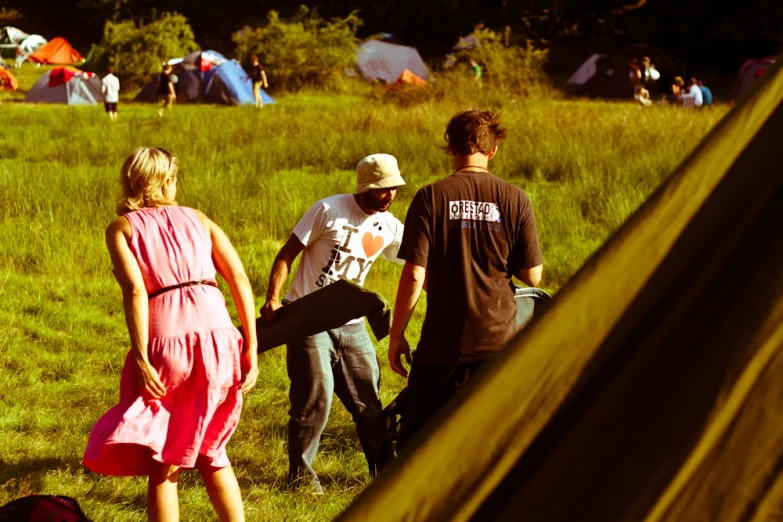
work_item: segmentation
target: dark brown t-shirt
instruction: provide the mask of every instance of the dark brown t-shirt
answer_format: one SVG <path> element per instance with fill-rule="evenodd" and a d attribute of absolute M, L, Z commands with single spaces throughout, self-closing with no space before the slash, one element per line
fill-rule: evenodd
<path fill-rule="evenodd" d="M 459 171 L 444 179 L 420 189 L 415 196 L 406 217 L 404 234 L 398 257 L 427 270 L 427 309 L 420 340 L 414 358 L 417 363 L 427 365 L 464 363 L 484 360 L 501 348 L 512 331 L 516 312 L 511 276 L 518 268 L 531 268 L 542 264 L 542 256 L 537 235 L 535 219 L 530 200 L 521 189 L 486 172 Z"/>

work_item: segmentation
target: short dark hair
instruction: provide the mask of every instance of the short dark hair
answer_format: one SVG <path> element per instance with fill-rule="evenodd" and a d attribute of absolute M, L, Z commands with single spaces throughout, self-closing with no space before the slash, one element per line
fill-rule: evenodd
<path fill-rule="evenodd" d="M 487 155 L 502 141 L 506 138 L 506 129 L 500 126 L 499 115 L 492 111 L 481 111 L 477 109 L 470 109 L 458 113 L 452 117 L 446 129 L 444 137 L 447 142 L 446 151 L 457 156 L 468 156 L 478 152 Z"/>
<path fill-rule="evenodd" d="M 113 74 L 114 72 L 114 67 L 110 65 L 107 68 L 107 70 L 109 74 Z"/>

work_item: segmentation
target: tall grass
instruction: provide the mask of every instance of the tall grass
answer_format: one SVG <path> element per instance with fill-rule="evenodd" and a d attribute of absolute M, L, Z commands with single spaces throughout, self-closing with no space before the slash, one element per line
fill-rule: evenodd
<path fill-rule="evenodd" d="M 451 172 L 450 160 L 439 148 L 449 115 L 471 103 L 470 93 L 460 99 L 418 104 L 407 109 L 365 96 L 296 95 L 262 109 L 180 105 L 159 119 L 154 106 L 120 103 L 120 120 L 112 125 L 100 109 L 5 103 L 0 109 L 0 446 L 0 504 L 27 493 L 58 493 L 77 497 L 94 520 L 143 521 L 146 490 L 144 479 L 100 477 L 82 470 L 80 460 L 89 430 L 100 415 L 117 401 L 120 369 L 128 346 L 119 289 L 113 280 L 103 241 L 103 228 L 112 220 L 119 168 L 129 151 L 140 145 L 164 147 L 181 159 L 178 202 L 202 210 L 224 228 L 243 258 L 260 305 L 273 257 L 301 215 L 317 199 L 353 189 L 353 165 L 368 153 L 385 152 L 397 156 L 406 182 L 391 211 L 402 219 L 416 189 Z M 490 99 L 477 91 L 474 102 L 500 110 L 510 136 L 491 165 L 494 172 L 526 190 L 533 201 L 545 258 L 544 287 L 554 293 L 675 167 L 727 110 L 682 111 L 663 106 L 642 110 L 631 104 Z M 248 520 L 329 520 L 348 504 L 369 480 L 349 414 L 336 404 L 316 463 L 328 493 L 320 500 L 284 489 L 286 467 L 287 382 L 283 347 L 260 357 L 261 375 L 257 388 L 247 396 L 242 421 L 228 448 L 243 490 Z M 181 481 L 182 520 L 215 519 L 198 476 L 191 472 Z M 393 300 L 399 267 L 379 262 L 370 273 L 367 286 Z M 405 384 L 390 372 L 386 360 L 387 340 L 376 343 L 382 366 L 382 397 L 387 403 Z M 411 341 L 416 342 L 424 310 L 420 305 L 410 329 Z"/>

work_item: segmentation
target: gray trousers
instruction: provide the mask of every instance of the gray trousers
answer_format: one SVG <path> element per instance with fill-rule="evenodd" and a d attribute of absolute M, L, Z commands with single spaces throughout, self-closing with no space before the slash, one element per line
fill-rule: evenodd
<path fill-rule="evenodd" d="M 320 482 L 312 466 L 318 449 L 321 436 L 327 422 L 334 392 L 352 416 L 357 428 L 358 437 L 368 463 L 371 475 L 376 474 L 382 443 L 385 437 L 385 425 L 381 417 L 382 407 L 378 392 L 380 373 L 375 349 L 363 322 L 347 325 L 311 336 L 298 339 L 287 345 L 287 370 L 291 382 L 289 396 L 291 404 L 289 426 L 289 480 L 293 481 L 299 479 Z"/>

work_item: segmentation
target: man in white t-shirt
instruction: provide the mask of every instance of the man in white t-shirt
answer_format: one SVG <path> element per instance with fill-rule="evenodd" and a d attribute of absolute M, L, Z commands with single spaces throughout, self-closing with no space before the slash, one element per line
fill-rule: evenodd
<path fill-rule="evenodd" d="M 111 121 L 115 121 L 117 118 L 117 107 L 119 99 L 120 83 L 118 78 L 114 74 L 114 66 L 108 66 L 108 73 L 102 80 L 102 92 L 104 96 L 104 100 L 105 110 Z"/>
<path fill-rule="evenodd" d="M 274 321 L 281 304 L 280 295 L 295 258 L 303 251 L 293 285 L 286 299 L 293 301 L 341 279 L 347 279 L 362 286 L 370 267 L 380 257 L 398 263 L 397 255 L 403 232 L 403 224 L 388 211 L 396 194 L 396 188 L 405 184 L 395 158 L 387 154 L 373 154 L 361 160 L 357 166 L 357 184 L 354 194 L 340 194 L 318 201 L 306 212 L 277 256 L 272 267 L 266 301 L 260 312 L 265 321 Z M 378 392 L 380 372 L 374 347 L 361 317 L 341 327 L 299 339 L 287 345 L 287 368 L 291 383 L 289 394 L 291 404 L 289 424 L 289 480 L 294 487 L 301 486 L 316 494 L 324 492 L 312 465 L 335 393 L 351 414 L 372 476 L 377 473 L 382 443 L 386 434 L 385 424 L 381 417 L 382 407 Z"/>

